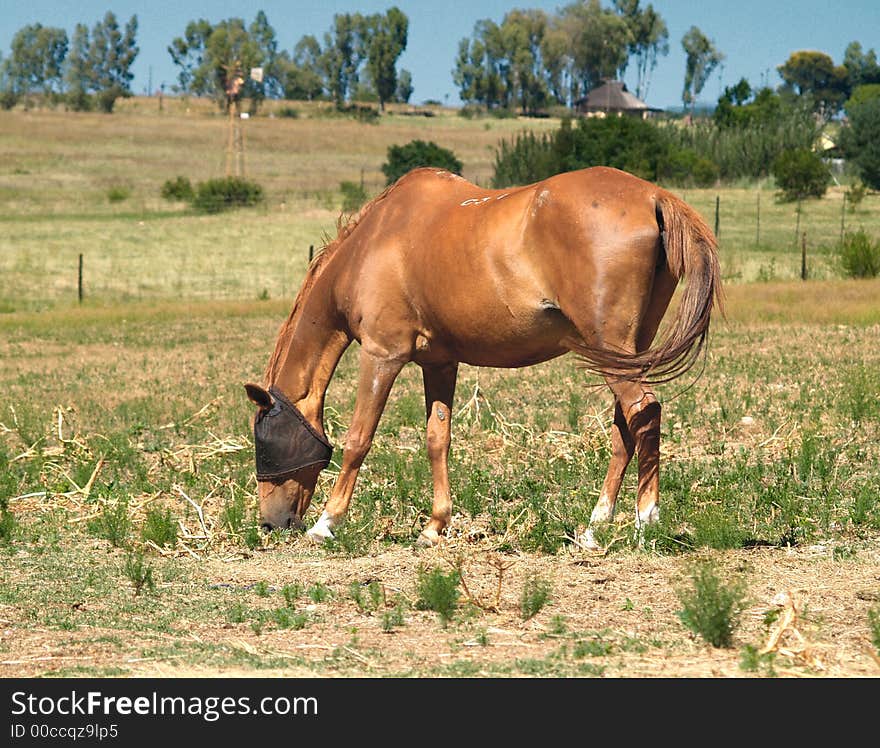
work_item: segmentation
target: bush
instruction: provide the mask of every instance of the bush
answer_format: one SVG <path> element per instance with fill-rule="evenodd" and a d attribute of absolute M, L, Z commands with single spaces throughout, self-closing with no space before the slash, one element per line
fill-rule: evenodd
<path fill-rule="evenodd" d="M 678 614 L 683 624 L 690 630 L 701 637 L 714 647 L 730 647 L 732 643 L 732 636 L 744 608 L 745 584 L 740 578 L 726 585 L 715 573 L 710 563 L 706 561 L 696 565 L 692 572 L 690 589 L 675 590 L 683 609 Z"/>
<path fill-rule="evenodd" d="M 280 108 L 277 112 L 278 117 L 295 119 L 299 117 L 299 113 L 297 109 L 289 106 L 285 106 Z"/>
<path fill-rule="evenodd" d="M 343 198 L 342 210 L 346 212 L 356 212 L 367 201 L 368 197 L 366 192 L 363 186 L 357 183 L 349 181 L 344 181 L 340 183 L 340 188 Z"/>
<path fill-rule="evenodd" d="M 184 201 L 188 202 L 192 201 L 195 195 L 191 182 L 188 178 L 182 176 L 178 176 L 173 180 L 166 180 L 161 189 L 161 196 L 165 199 L 171 201 Z"/>
<path fill-rule="evenodd" d="M 462 168 L 462 164 L 452 151 L 441 147 L 432 141 L 413 140 L 403 146 L 393 145 L 388 148 L 388 161 L 381 167 L 389 185 L 413 169 L 420 167 L 434 167 L 447 170 L 460 175 Z"/>
<path fill-rule="evenodd" d="M 839 248 L 839 257 L 845 276 L 856 278 L 872 278 L 880 274 L 880 241 L 874 242 L 862 228 L 858 232 L 846 234 Z"/>
<path fill-rule="evenodd" d="M 423 610 L 435 610 L 439 615 L 444 628 L 450 619 L 458 603 L 460 576 L 455 569 L 446 575 L 441 568 L 434 568 L 429 572 L 421 567 L 418 571 L 418 581 L 417 586 L 418 598 L 416 602 L 416 608 Z"/>
<path fill-rule="evenodd" d="M 0 109 L 9 110 L 16 106 L 19 100 L 19 95 L 14 91 L 10 89 L 5 89 L 0 92 Z"/>
<path fill-rule="evenodd" d="M 581 118 L 574 128 L 570 119 L 564 119 L 557 132 L 541 134 L 521 133 L 509 141 L 503 141 L 496 153 L 493 186 L 499 188 L 536 182 L 562 172 L 595 166 L 615 167 L 652 181 L 663 180 L 685 185 L 709 186 L 719 177 L 718 167 L 707 157 L 701 156 L 692 149 L 674 142 L 668 128 L 662 128 L 650 122 L 629 117 Z"/>
<path fill-rule="evenodd" d="M 157 508 L 152 508 L 147 513 L 142 531 L 142 537 L 145 542 L 151 542 L 160 548 L 175 545 L 177 541 L 177 523 L 170 510 L 163 511 Z"/>
<path fill-rule="evenodd" d="M 807 148 L 801 148 L 782 153 L 774 160 L 771 171 L 781 191 L 781 199 L 788 201 L 792 201 L 810 197 L 821 198 L 825 194 L 831 175 L 828 167 L 818 154 Z"/>
<path fill-rule="evenodd" d="M 227 177 L 214 179 L 199 183 L 192 204 L 197 211 L 208 213 L 215 213 L 235 207 L 243 207 L 256 205 L 264 199 L 262 187 L 255 182 L 238 177 Z"/>
<path fill-rule="evenodd" d="M 114 203 L 124 201 L 130 197 L 132 192 L 130 188 L 123 186 L 113 186 L 107 190 L 107 197 L 109 202 Z"/>

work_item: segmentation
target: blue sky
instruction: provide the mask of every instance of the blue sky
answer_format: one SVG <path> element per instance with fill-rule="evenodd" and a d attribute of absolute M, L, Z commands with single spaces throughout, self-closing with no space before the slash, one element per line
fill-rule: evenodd
<path fill-rule="evenodd" d="M 433 98 L 453 104 L 459 103 L 451 75 L 459 39 L 471 35 L 475 21 L 488 17 L 499 22 L 507 11 L 516 7 L 541 8 L 551 12 L 568 3 L 557 0 L 471 0 L 467 2 L 460 0 L 328 0 L 320 3 L 295 0 L 258 0 L 252 4 L 225 0 L 154 0 L 148 3 L 125 0 L 25 0 L 7 3 L 0 22 L 0 50 L 7 55 L 13 34 L 24 25 L 35 22 L 65 28 L 70 35 L 77 21 L 92 25 L 111 9 L 123 23 L 133 14 L 138 14 L 140 54 L 135 64 L 134 92 L 144 92 L 151 77 L 154 88 L 175 83 L 176 73 L 166 49 L 172 38 L 181 35 L 188 21 L 203 17 L 214 22 L 237 15 L 249 23 L 260 8 L 265 11 L 283 49 L 291 49 L 304 34 L 322 35 L 330 26 L 335 12 L 378 12 L 396 4 L 410 17 L 409 45 L 399 64 L 413 73 L 414 103 Z M 795 3 L 764 0 L 652 0 L 669 28 L 670 53 L 658 62 L 646 100 L 655 107 L 679 106 L 685 66 L 680 40 L 691 24 L 699 27 L 726 56 L 723 69 L 715 73 L 703 90 L 702 101 L 714 102 L 724 86 L 746 77 L 754 86 L 766 81 L 775 87 L 780 81 L 775 67 L 784 62 L 792 51 L 803 49 L 824 50 L 839 64 L 848 43 L 855 40 L 880 52 L 880 0 L 801 0 Z"/>

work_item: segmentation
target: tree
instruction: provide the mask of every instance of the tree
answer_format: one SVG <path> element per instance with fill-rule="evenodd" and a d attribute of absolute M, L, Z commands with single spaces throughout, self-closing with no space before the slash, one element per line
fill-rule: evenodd
<path fill-rule="evenodd" d="M 108 10 L 103 20 L 93 26 L 88 53 L 88 66 L 90 71 L 91 87 L 96 93 L 100 109 L 108 113 L 112 112 L 116 99 L 131 95 L 131 83 L 133 76 L 131 68 L 139 50 L 136 44 L 137 16 L 132 15 L 122 32 L 114 14 Z"/>
<path fill-rule="evenodd" d="M 814 110 L 822 116 L 828 118 L 840 110 L 848 95 L 848 70 L 843 66 L 835 66 L 830 56 L 824 53 L 815 51 L 798 51 L 791 54 L 785 64 L 776 67 L 787 89 L 792 90 L 801 96 L 810 96 L 813 102 Z"/>
<path fill-rule="evenodd" d="M 68 49 L 68 38 L 66 32 L 59 28 L 45 27 L 37 23 L 21 28 L 13 37 L 11 45 L 11 56 L 5 61 L 7 80 L 7 86 L 19 96 L 26 96 L 35 91 L 40 91 L 47 96 L 54 92 L 60 92 L 63 80 L 63 65 Z"/>
<path fill-rule="evenodd" d="M 572 100 L 584 95 L 607 79 L 613 79 L 625 69 L 628 59 L 628 49 L 634 38 L 625 19 L 611 11 L 602 8 L 598 0 L 588 0 L 583 3 L 573 3 L 561 9 L 561 23 L 568 33 L 571 42 L 572 72 L 573 85 Z"/>
<path fill-rule="evenodd" d="M 288 99 L 303 100 L 314 100 L 320 98 L 324 92 L 324 83 L 320 69 L 321 47 L 315 36 L 307 35 L 301 38 L 294 49 L 292 58 L 285 52 L 280 53 L 278 63 L 281 73 L 281 83 L 284 97 Z"/>
<path fill-rule="evenodd" d="M 867 53 L 863 52 L 861 44 L 856 41 L 849 43 L 845 51 L 843 65 L 847 71 L 847 84 L 849 89 L 853 90 L 861 85 L 874 84 L 880 84 L 880 68 L 875 51 L 871 48 Z"/>
<path fill-rule="evenodd" d="M 706 37 L 696 26 L 692 26 L 682 39 L 682 46 L 686 55 L 686 66 L 683 95 L 682 99 L 685 106 L 690 106 L 692 116 L 697 98 L 711 74 L 724 58 L 723 54 L 716 49 L 713 42 Z"/>
<path fill-rule="evenodd" d="M 876 190 L 880 190 L 880 97 L 873 97 L 848 108 L 849 122 L 841 133 L 841 145 L 848 160 L 855 164 L 860 177 L 864 184 Z"/>
<path fill-rule="evenodd" d="M 247 79 L 245 95 L 249 95 L 255 105 L 267 97 L 276 98 L 281 95 L 282 91 L 280 77 L 278 45 L 274 28 L 271 26 L 265 13 L 260 9 L 248 30 L 251 38 L 259 51 L 255 65 L 263 69 L 263 81 L 256 81 L 249 78 L 249 69 L 243 70 Z"/>
<path fill-rule="evenodd" d="M 67 89 L 67 103 L 75 111 L 87 111 L 91 106 L 89 92 L 92 88 L 91 71 L 89 60 L 90 37 L 88 27 L 81 23 L 76 25 L 67 57 L 64 74 L 64 79 Z"/>
<path fill-rule="evenodd" d="M 629 55 L 636 57 L 637 79 L 636 96 L 644 100 L 647 96 L 651 75 L 656 67 L 658 55 L 667 55 L 669 51 L 668 40 L 668 30 L 665 22 L 650 3 L 643 11 L 640 7 L 640 0 L 614 0 L 614 7 L 627 23 L 632 38 L 628 48 Z"/>
<path fill-rule="evenodd" d="M 379 109 L 383 112 L 385 102 L 393 100 L 397 86 L 396 62 L 407 46 L 408 17 L 396 7 L 392 7 L 384 14 L 375 14 L 365 19 L 362 31 L 367 58 L 366 65 L 369 76 L 379 100 Z"/>
<path fill-rule="evenodd" d="M 363 16 L 359 13 L 351 14 L 334 14 L 333 27 L 324 37 L 324 47 L 319 60 L 320 71 L 325 82 L 325 86 L 337 106 L 342 108 L 350 93 L 354 91 L 359 80 L 358 71 L 366 55 L 363 42 L 365 37 Z"/>
<path fill-rule="evenodd" d="M 402 103 L 408 103 L 413 93 L 414 89 L 412 83 L 411 72 L 402 68 L 397 78 L 397 86 L 395 92 L 395 101 Z"/>
<path fill-rule="evenodd" d="M 181 93 L 188 94 L 202 95 L 210 92 L 211 82 L 205 74 L 204 61 L 208 38 L 213 30 L 211 23 L 204 19 L 188 22 L 183 36 L 173 39 L 167 49 L 172 59 L 173 64 L 180 68 L 178 75 L 178 88 Z"/>

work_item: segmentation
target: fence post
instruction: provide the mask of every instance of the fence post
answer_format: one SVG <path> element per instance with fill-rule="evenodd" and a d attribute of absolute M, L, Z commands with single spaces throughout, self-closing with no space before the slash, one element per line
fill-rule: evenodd
<path fill-rule="evenodd" d="M 807 235 L 804 231 L 802 235 L 801 258 L 802 259 L 801 266 L 801 277 L 802 281 L 807 281 L 807 263 L 806 259 L 807 255 Z"/>
<path fill-rule="evenodd" d="M 841 218 L 840 241 L 842 243 L 844 238 L 845 232 L 845 215 L 847 198 L 847 194 L 848 193 L 844 192 L 843 196 Z"/>
<path fill-rule="evenodd" d="M 720 226 L 720 196 L 716 195 L 715 210 L 715 227 L 714 231 L 716 238 L 719 236 Z"/>
<path fill-rule="evenodd" d="M 797 242 L 800 237 L 800 228 L 801 206 L 801 201 L 802 200 L 798 199 L 796 210 L 796 220 L 795 243 L 795 247 L 797 246 Z"/>
<path fill-rule="evenodd" d="M 83 298 L 83 255 L 81 252 L 78 257 L 78 300 L 81 305 Z"/>
<path fill-rule="evenodd" d="M 314 250 L 314 245 L 309 245 L 309 263 L 310 265 L 313 260 Z"/>

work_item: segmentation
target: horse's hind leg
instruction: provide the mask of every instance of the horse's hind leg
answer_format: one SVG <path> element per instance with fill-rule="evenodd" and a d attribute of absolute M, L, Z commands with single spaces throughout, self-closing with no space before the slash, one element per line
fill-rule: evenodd
<path fill-rule="evenodd" d="M 616 396 L 634 445 L 638 463 L 638 486 L 636 510 L 636 520 L 637 532 L 641 541 L 642 526 L 659 520 L 659 477 L 661 406 L 651 390 L 644 385 L 636 382 L 611 382 L 610 385 Z"/>
<path fill-rule="evenodd" d="M 426 448 L 432 471 L 433 481 L 433 502 L 431 518 L 419 536 L 418 544 L 428 546 L 435 545 L 448 525 L 451 517 L 452 504 L 450 495 L 448 475 L 448 455 L 451 439 L 451 427 L 452 405 L 458 369 L 457 362 L 443 367 L 423 367 L 426 408 Z"/>
<path fill-rule="evenodd" d="M 591 550 L 597 550 L 600 546 L 595 537 L 594 529 L 598 524 L 610 522 L 613 518 L 616 502 L 624 475 L 635 451 L 635 442 L 630 432 L 619 401 L 615 397 L 614 419 L 611 430 L 611 441 L 612 451 L 608 469 L 599 498 L 591 514 L 589 526 L 579 539 L 580 545 Z"/>
<path fill-rule="evenodd" d="M 306 537 L 317 543 L 333 537 L 332 529 L 342 522 L 349 507 L 360 467 L 372 444 L 373 437 L 394 381 L 405 363 L 405 359 L 380 357 L 369 353 L 362 347 L 361 352 L 357 395 L 354 413 L 345 440 L 341 470 L 320 518 L 308 532 Z"/>

